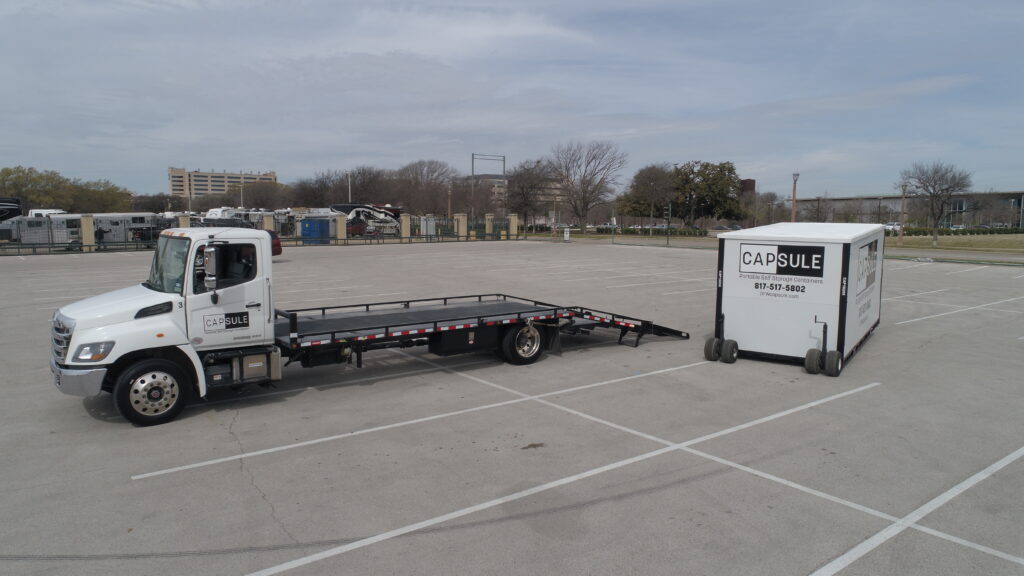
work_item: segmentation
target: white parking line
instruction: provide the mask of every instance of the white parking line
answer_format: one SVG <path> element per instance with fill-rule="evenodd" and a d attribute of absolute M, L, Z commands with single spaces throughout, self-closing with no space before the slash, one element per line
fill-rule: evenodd
<path fill-rule="evenodd" d="M 857 560 L 910 527 L 929 514 L 998 471 L 1019 459 L 1024 453 L 1024 446 L 955 486 L 869 538 L 814 572 L 811 576 L 831 576 L 841 571 Z"/>
<path fill-rule="evenodd" d="M 296 293 L 315 292 L 329 290 L 334 290 L 336 291 L 354 289 L 363 289 L 373 287 L 373 285 L 364 285 L 338 286 L 326 285 L 326 286 L 306 288 L 302 288 L 291 290 L 275 290 L 274 292 L 275 296 L 279 294 L 287 294 Z"/>
<path fill-rule="evenodd" d="M 626 288 L 630 287 L 654 285 L 674 283 L 685 282 L 694 282 L 714 280 L 713 276 L 705 278 L 701 278 L 683 279 L 664 281 L 640 283 L 606 286 L 607 289 L 618 288 Z"/>
<path fill-rule="evenodd" d="M 975 271 L 983 269 L 989 266 L 977 266 L 979 267 L 970 268 L 946 273 L 946 275 L 952 275 Z"/>
<path fill-rule="evenodd" d="M 907 270 L 923 266 L 927 266 L 931 264 L 930 262 L 928 263 L 922 263 L 904 267 L 898 268 L 893 268 L 888 271 L 894 271 Z"/>
<path fill-rule="evenodd" d="M 316 562 L 401 536 L 508 503 L 519 500 L 556 488 L 574 483 L 601 474 L 654 458 L 661 455 L 710 439 L 719 437 L 804 410 L 878 386 L 879 382 L 865 386 L 787 410 L 689 441 L 668 446 L 630 458 L 615 462 L 543 484 L 502 497 L 412 524 L 300 558 L 252 573 L 249 576 L 269 576 L 312 564 Z"/>
<path fill-rule="evenodd" d="M 386 296 L 390 296 L 407 294 L 407 292 L 396 292 L 392 293 L 388 293 L 368 294 L 332 297 L 332 300 L 339 300 L 361 298 L 368 298 Z M 284 300 L 282 301 L 276 301 L 275 304 L 279 305 L 287 303 L 300 302 L 304 301 Z"/>
<path fill-rule="evenodd" d="M 607 380 L 601 382 L 573 387 L 535 395 L 528 395 L 458 372 L 451 367 L 441 365 L 425 359 L 399 352 L 401 354 L 430 365 L 430 369 L 387 376 L 401 376 L 437 370 L 453 373 L 503 390 L 519 396 L 511 400 L 478 406 L 431 416 L 364 429 L 245 453 L 130 476 L 132 480 L 137 480 L 239 460 L 323 443 L 385 430 L 393 429 L 450 417 L 509 405 L 613 384 L 694 367 L 708 363 L 705 361 Z M 297 392 L 302 390 L 293 390 L 258 395 L 251 398 L 262 398 L 272 395 Z M 381 379 L 380 375 L 360 380 Z M 345 383 L 360 382 L 350 380 Z"/>
<path fill-rule="evenodd" d="M 672 295 L 689 294 L 703 292 L 716 290 L 716 288 L 709 288 L 705 289 L 701 289 L 686 291 L 675 291 L 661 294 L 662 296 L 667 295 Z"/>
<path fill-rule="evenodd" d="M 924 295 L 937 293 L 942 292 L 949 289 L 939 289 L 930 291 L 914 293 L 893 297 L 883 298 L 883 301 L 897 300 L 898 299 L 911 297 Z"/>
<path fill-rule="evenodd" d="M 897 322 L 893 325 L 901 325 L 945 316 L 967 311 L 974 310 L 1008 302 L 1024 299 L 1024 296 L 1022 296 L 989 303 L 938 314 Z"/>
<path fill-rule="evenodd" d="M 875 517 L 893 522 L 900 521 L 896 517 L 838 497 L 784 479 L 692 448 L 683 448 L 682 450 L 740 470 L 762 478 L 829 501 L 842 505 Z M 962 539 L 928 527 L 915 524 L 908 526 L 915 530 L 1018 564 L 1024 565 L 1024 558 L 1016 556 Z"/>

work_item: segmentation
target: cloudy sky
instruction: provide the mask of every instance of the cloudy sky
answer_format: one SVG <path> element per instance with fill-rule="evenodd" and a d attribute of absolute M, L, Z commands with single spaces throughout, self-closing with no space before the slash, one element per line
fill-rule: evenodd
<path fill-rule="evenodd" d="M 511 0 L 389 2 L 326 0 L 0 0 L 0 166 L 31 166 L 86 180 L 105 179 L 143 194 L 167 192 L 167 167 L 236 171 L 276 171 L 281 182 L 363 165 L 392 169 L 419 159 L 442 160 L 468 175 L 472 154 L 506 155 L 509 166 L 546 155 L 554 144 L 607 139 L 630 156 L 623 183 L 645 165 L 695 160 L 735 162 L 741 177 L 757 179 L 759 191 L 789 193 L 796 171 L 800 197 L 890 193 L 900 171 L 915 162 L 946 161 L 973 173 L 975 190 L 1024 190 L 1024 3 L 1020 0 L 851 0 L 843 3 L 814 0 Z M 477 172 L 495 169 L 478 161 Z"/>

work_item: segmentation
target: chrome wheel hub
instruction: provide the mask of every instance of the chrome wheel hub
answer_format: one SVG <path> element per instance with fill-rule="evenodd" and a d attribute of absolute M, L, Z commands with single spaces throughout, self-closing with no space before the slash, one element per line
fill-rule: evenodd
<path fill-rule="evenodd" d="M 167 411 L 179 400 L 179 384 L 169 373 L 158 372 L 147 372 L 138 376 L 132 381 L 130 391 L 130 403 L 133 410 L 140 414 L 151 416 L 159 415 Z"/>

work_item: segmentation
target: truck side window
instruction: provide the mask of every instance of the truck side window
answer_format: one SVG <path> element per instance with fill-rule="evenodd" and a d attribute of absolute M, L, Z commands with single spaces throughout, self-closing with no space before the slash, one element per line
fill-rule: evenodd
<path fill-rule="evenodd" d="M 219 276 L 221 280 L 217 283 L 224 288 L 245 283 L 256 277 L 256 249 L 254 244 L 228 244 L 223 248 L 219 266 L 223 266 Z"/>
<path fill-rule="evenodd" d="M 204 265 L 204 246 L 199 246 L 195 255 L 193 268 L 194 270 L 193 291 L 196 295 L 207 291 L 204 284 L 204 280 L 206 275 Z"/>
<path fill-rule="evenodd" d="M 254 279 L 257 274 L 256 249 L 254 244 L 218 244 L 217 247 L 219 252 L 217 277 L 219 288 L 226 288 L 242 284 Z M 201 247 L 197 250 L 194 264 L 194 271 L 193 292 L 199 294 L 207 291 L 203 283 L 207 271 L 203 268 L 203 248 Z"/>

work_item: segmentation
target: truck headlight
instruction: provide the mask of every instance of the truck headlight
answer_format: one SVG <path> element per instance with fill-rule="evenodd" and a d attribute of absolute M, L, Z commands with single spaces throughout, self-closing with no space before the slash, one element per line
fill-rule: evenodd
<path fill-rule="evenodd" d="M 108 355 L 112 349 L 115 343 L 112 341 L 105 342 L 89 343 L 80 345 L 73 356 L 73 360 L 84 362 L 98 362 L 104 360 Z"/>

